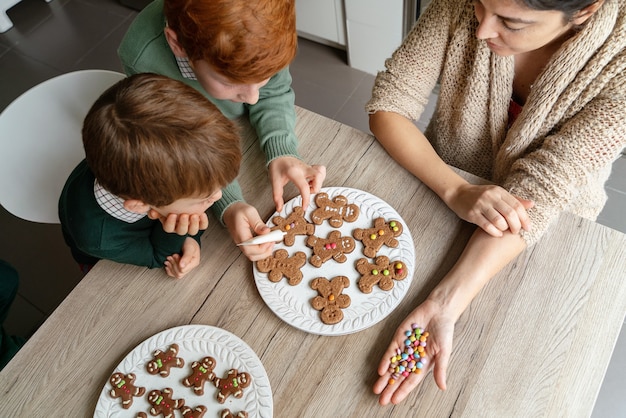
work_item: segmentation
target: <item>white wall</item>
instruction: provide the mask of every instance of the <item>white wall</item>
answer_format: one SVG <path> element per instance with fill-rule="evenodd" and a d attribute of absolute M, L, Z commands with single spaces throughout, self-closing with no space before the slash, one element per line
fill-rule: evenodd
<path fill-rule="evenodd" d="M 403 38 L 404 8 L 404 0 L 296 0 L 297 24 L 298 31 L 301 36 L 320 42 L 347 49 L 348 63 L 351 67 L 373 74 L 380 70 L 384 69 L 384 62 L 400 44 Z"/>

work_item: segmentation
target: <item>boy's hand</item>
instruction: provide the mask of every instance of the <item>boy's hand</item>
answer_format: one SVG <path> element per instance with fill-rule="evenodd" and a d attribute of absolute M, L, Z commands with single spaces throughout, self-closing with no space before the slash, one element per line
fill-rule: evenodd
<path fill-rule="evenodd" d="M 196 235 L 201 230 L 207 229 L 209 225 L 208 217 L 206 213 L 196 214 L 177 214 L 171 213 L 166 217 L 163 216 L 156 211 L 152 209 L 148 212 L 148 217 L 155 220 L 158 219 L 162 224 L 164 231 L 168 233 L 175 233 L 182 236 L 185 235 Z"/>
<path fill-rule="evenodd" d="M 257 210 L 252 206 L 244 202 L 236 202 L 228 207 L 223 216 L 223 220 L 234 242 L 237 244 L 247 240 L 253 237 L 253 232 L 258 235 L 268 233 L 270 230 L 261 219 Z M 266 258 L 271 255 L 274 243 L 266 243 L 257 245 L 248 245 L 239 247 L 244 254 L 252 261 L 257 261 Z"/>
<path fill-rule="evenodd" d="M 183 255 L 175 254 L 168 256 L 164 264 L 165 270 L 169 277 L 178 279 L 182 278 L 193 269 L 199 265 L 201 252 L 199 243 L 192 238 L 186 237 L 181 251 Z"/>
<path fill-rule="evenodd" d="M 326 170 L 325 166 L 319 165 L 310 166 L 297 158 L 285 156 L 277 158 L 271 161 L 269 165 L 269 177 L 273 191 L 273 199 L 276 205 L 277 211 L 281 211 L 284 203 L 283 196 L 283 188 L 290 180 L 299 190 L 302 197 L 302 206 L 305 211 L 309 202 L 311 193 L 318 193 L 326 176 Z"/>

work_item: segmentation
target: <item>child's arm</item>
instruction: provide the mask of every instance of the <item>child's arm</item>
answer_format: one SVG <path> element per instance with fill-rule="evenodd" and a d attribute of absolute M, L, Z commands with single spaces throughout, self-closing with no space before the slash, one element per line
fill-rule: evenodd
<path fill-rule="evenodd" d="M 280 157 L 273 160 L 269 165 L 269 178 L 272 186 L 274 203 L 275 202 L 277 211 L 281 211 L 284 204 L 283 193 L 284 186 L 291 181 L 300 191 L 302 199 L 302 206 L 305 211 L 309 203 L 311 193 L 318 193 L 326 176 L 326 167 L 321 165 L 309 165 L 294 157 Z"/>
<path fill-rule="evenodd" d="M 165 270 L 169 277 L 178 279 L 182 278 L 193 269 L 199 265 L 201 254 L 199 243 L 194 238 L 188 237 L 185 240 L 181 251 L 183 255 L 176 253 L 168 256 L 164 264 Z"/>

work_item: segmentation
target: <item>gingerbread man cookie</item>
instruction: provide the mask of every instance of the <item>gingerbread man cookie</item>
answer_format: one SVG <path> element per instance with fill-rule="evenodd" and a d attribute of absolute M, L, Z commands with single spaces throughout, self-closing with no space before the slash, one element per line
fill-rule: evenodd
<path fill-rule="evenodd" d="M 375 257 L 379 249 L 384 245 L 394 248 L 398 246 L 398 241 L 394 238 L 401 235 L 403 230 L 402 224 L 400 222 L 393 220 L 387 222 L 381 217 L 374 220 L 374 227 L 366 229 L 357 228 L 353 232 L 353 237 L 363 242 L 364 247 L 363 254 L 371 258 Z"/>
<path fill-rule="evenodd" d="M 192 373 L 182 381 L 183 385 L 187 387 L 192 387 L 194 391 L 197 395 L 204 395 L 204 385 L 206 381 L 212 381 L 216 378 L 212 370 L 215 368 L 216 362 L 213 357 L 208 356 L 199 361 L 194 361 L 191 365 Z"/>
<path fill-rule="evenodd" d="M 122 400 L 122 407 L 127 410 L 132 405 L 133 397 L 141 397 L 145 392 L 145 388 L 133 385 L 136 378 L 136 375 L 132 373 L 124 374 L 117 372 L 110 377 L 110 382 L 113 387 L 110 392 L 111 397 L 116 398 L 120 397 Z"/>
<path fill-rule="evenodd" d="M 272 227 L 271 230 L 281 230 L 287 233 L 282 240 L 286 246 L 292 246 L 295 242 L 295 235 L 312 235 L 315 230 L 315 226 L 307 221 L 304 216 L 304 211 L 301 206 L 296 206 L 288 217 L 284 218 L 280 216 L 276 216 L 271 220 L 276 226 Z"/>
<path fill-rule="evenodd" d="M 290 258 L 287 251 L 283 249 L 278 249 L 273 255 L 262 260 L 257 261 L 257 269 L 263 273 L 269 273 L 268 276 L 269 280 L 276 283 L 280 281 L 284 275 L 288 280 L 288 284 L 293 286 L 299 284 L 303 277 L 303 275 L 300 269 L 306 262 L 306 253 L 299 251 L 297 252 Z"/>
<path fill-rule="evenodd" d="M 353 238 L 349 237 L 342 237 L 340 231 L 334 230 L 329 233 L 327 238 L 323 239 L 316 236 L 311 236 L 307 238 L 306 245 L 313 249 L 313 254 L 308 261 L 314 266 L 319 268 L 322 264 L 332 258 L 336 261 L 342 263 L 347 260 L 346 253 L 351 253 L 355 247 L 355 242 Z"/>
<path fill-rule="evenodd" d="M 183 418 L 202 418 L 208 409 L 202 405 L 200 405 L 192 409 L 188 406 L 182 406 L 181 411 Z"/>
<path fill-rule="evenodd" d="M 359 289 L 364 293 L 371 293 L 373 286 L 377 284 L 382 290 L 387 291 L 392 289 L 394 285 L 394 280 L 402 280 L 407 277 L 408 272 L 403 263 L 399 261 L 390 262 L 389 258 L 385 256 L 378 256 L 375 260 L 375 264 L 370 263 L 365 257 L 356 261 L 356 269 L 361 275 L 358 284 Z"/>
<path fill-rule="evenodd" d="M 185 402 L 184 399 L 173 399 L 173 390 L 170 388 L 166 388 L 161 391 L 159 390 L 153 390 L 148 394 L 147 399 L 151 406 L 150 413 L 154 416 L 158 416 L 159 414 L 163 414 L 164 418 L 170 418 L 174 417 L 174 411 L 183 407 Z"/>
<path fill-rule="evenodd" d="M 344 221 L 349 222 L 353 222 L 359 217 L 359 207 L 356 205 L 348 202 L 347 198 L 341 195 L 335 197 L 331 200 L 326 192 L 319 192 L 315 198 L 315 202 L 318 208 L 313 211 L 311 215 L 311 219 L 314 224 L 321 225 L 327 218 L 331 227 L 338 228 L 342 226 Z"/>
<path fill-rule="evenodd" d="M 248 418 L 248 413 L 245 411 L 241 411 L 236 414 L 232 413 L 229 409 L 223 409 L 220 414 L 220 418 Z"/>
<path fill-rule="evenodd" d="M 216 378 L 214 381 L 215 386 L 219 389 L 217 396 L 218 403 L 224 403 L 227 398 L 231 395 L 236 398 L 241 398 L 243 395 L 243 389 L 249 386 L 251 382 L 251 377 L 247 372 L 240 373 L 235 369 L 230 369 L 225 378 Z"/>
<path fill-rule="evenodd" d="M 341 292 L 350 285 L 349 279 L 344 276 L 336 276 L 331 280 L 321 277 L 315 278 L 311 283 L 311 288 L 318 291 L 319 295 L 312 299 L 311 303 L 314 309 L 321 311 L 320 317 L 323 323 L 330 325 L 338 323 L 343 319 L 343 314 L 342 309 L 349 307 L 351 303 L 351 298 L 347 295 Z"/>
<path fill-rule="evenodd" d="M 153 354 L 153 359 L 145 365 L 149 374 L 159 374 L 165 378 L 169 375 L 171 367 L 177 367 L 182 368 L 184 365 L 184 360 L 177 356 L 179 348 L 177 344 L 173 344 L 165 351 L 155 350 Z"/>

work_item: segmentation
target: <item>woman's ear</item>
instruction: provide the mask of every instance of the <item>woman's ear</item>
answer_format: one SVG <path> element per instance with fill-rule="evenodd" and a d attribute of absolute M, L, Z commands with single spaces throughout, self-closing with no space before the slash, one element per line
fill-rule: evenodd
<path fill-rule="evenodd" d="M 142 214 L 145 214 L 150 210 L 151 206 L 139 200 L 135 199 L 127 199 L 129 200 L 124 200 L 124 201 L 123 205 L 125 209 L 131 212 Z"/>
<path fill-rule="evenodd" d="M 595 2 L 575 13 L 570 22 L 577 26 L 581 25 L 584 23 L 596 13 L 603 4 L 605 0 L 596 0 Z"/>
<path fill-rule="evenodd" d="M 174 30 L 173 30 L 167 25 L 164 30 L 165 37 L 170 47 L 175 56 L 181 58 L 186 58 L 187 55 L 184 49 L 180 44 L 177 39 L 177 35 Z"/>

